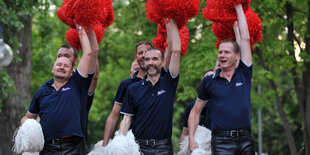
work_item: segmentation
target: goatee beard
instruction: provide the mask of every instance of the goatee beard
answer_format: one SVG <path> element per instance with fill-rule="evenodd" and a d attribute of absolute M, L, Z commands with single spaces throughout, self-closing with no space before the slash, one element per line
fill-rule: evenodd
<path fill-rule="evenodd" d="M 147 74 L 150 76 L 154 76 L 158 74 L 159 74 L 159 70 L 158 66 L 152 65 L 148 66 L 147 66 L 146 70 L 147 69 Z M 157 71 L 153 74 L 150 74 L 148 71 L 150 68 L 153 68 Z"/>

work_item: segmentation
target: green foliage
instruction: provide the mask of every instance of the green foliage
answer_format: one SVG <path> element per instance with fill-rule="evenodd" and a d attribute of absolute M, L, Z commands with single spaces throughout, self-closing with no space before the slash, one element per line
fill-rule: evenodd
<path fill-rule="evenodd" d="M 253 50 L 253 72 L 251 98 L 252 102 L 251 111 L 252 127 L 255 138 L 257 135 L 257 110 L 262 108 L 263 120 L 263 151 L 272 154 L 289 154 L 289 149 L 281 120 L 279 117 L 275 103 L 275 93 L 270 86 L 269 80 L 274 80 L 277 86 L 279 95 L 289 122 L 292 129 L 296 144 L 298 150 L 303 150 L 302 127 L 301 118 L 291 75 L 290 70 L 296 66 L 297 76 L 301 78 L 301 72 L 308 69 L 304 67 L 304 61 L 310 61 L 308 53 L 302 52 L 300 55 L 302 61 L 297 62 L 297 64 L 293 63 L 295 58 L 288 54 L 288 50 L 291 48 L 286 40 L 287 31 L 286 26 L 287 22 L 286 19 L 284 6 L 287 1 L 265 0 L 257 0 L 251 2 L 252 9 L 259 15 L 262 20 L 264 38 L 262 43 L 257 44 L 256 47 L 262 51 L 265 63 L 263 67 L 259 60 L 259 58 L 255 50 Z M 89 125 L 88 132 L 89 144 L 93 144 L 102 139 L 104 130 L 105 122 L 113 106 L 112 102 L 117 89 L 120 82 L 129 77 L 129 73 L 130 65 L 135 56 L 135 44 L 143 40 L 147 40 L 151 41 L 157 34 L 157 25 L 150 22 L 146 19 L 144 7 L 145 0 L 132 0 L 126 1 L 118 0 L 114 0 L 113 4 L 115 20 L 114 24 L 106 30 L 105 35 L 100 45 L 99 56 L 100 71 L 98 84 L 89 117 Z M 174 106 L 173 133 L 173 143 L 176 150 L 182 128 L 183 116 L 186 105 L 195 99 L 197 95 L 197 91 L 204 72 L 209 69 L 214 68 L 217 57 L 217 50 L 215 46 L 216 38 L 213 34 L 211 28 L 211 22 L 204 19 L 201 13 L 189 22 L 187 26 L 189 30 L 190 38 L 187 54 L 181 58 L 180 77 L 177 93 L 177 97 Z M 44 3 L 40 1 L 40 7 L 36 8 L 33 24 L 33 60 L 32 85 L 31 90 L 33 94 L 47 79 L 52 77 L 50 72 L 59 46 L 65 42 L 65 37 L 66 25 L 60 22 L 56 15 L 56 9 L 49 9 L 54 5 L 59 8 L 61 1 L 54 0 Z M 290 0 L 296 9 L 294 19 L 295 33 L 297 38 L 302 41 L 306 31 L 306 10 L 306 2 L 299 0 Z M 10 24 L 18 28 L 22 27 L 18 24 L 18 20 L 12 20 Z M 6 17 L 0 20 L 0 24 L 4 21 L 9 21 L 18 17 Z M 0 12 L 1 17 L 8 8 L 5 6 Z M 205 0 L 201 0 L 201 8 L 205 7 Z M 258 94 L 257 89 L 260 85 L 262 94 Z M 11 42 L 18 48 L 20 44 Z M 4 4 L 4 0 L 0 0 L 0 4 Z M 5 77 L 5 74 L 1 74 L 1 77 Z M 301 50 L 305 50 L 303 46 Z"/>
<path fill-rule="evenodd" d="M 4 69 L 0 67 L 0 108 L 1 110 L 3 100 L 5 100 L 10 93 L 15 93 L 14 81 L 11 80 L 9 76 Z"/>

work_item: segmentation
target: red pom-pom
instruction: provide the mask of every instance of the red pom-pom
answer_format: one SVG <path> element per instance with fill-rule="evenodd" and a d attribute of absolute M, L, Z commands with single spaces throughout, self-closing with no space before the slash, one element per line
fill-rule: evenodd
<path fill-rule="evenodd" d="M 179 29 L 186 25 L 188 20 L 188 19 L 192 18 L 198 14 L 200 9 L 200 0 L 147 0 L 146 5 L 145 3 L 147 13 L 147 17 L 149 20 L 159 24 L 162 24 L 164 27 L 164 18 L 173 19 L 177 22 L 178 26 Z"/>
<path fill-rule="evenodd" d="M 253 47 L 255 43 L 260 42 L 262 42 L 263 37 L 262 33 L 262 29 L 261 20 L 256 13 L 255 14 L 251 8 L 249 8 L 246 14 L 245 14 L 249 30 L 250 36 L 250 41 L 252 49 L 254 49 Z M 215 35 L 218 39 L 218 41 L 216 44 L 217 47 L 219 47 L 219 44 L 222 40 L 227 39 L 231 39 L 235 40 L 235 36 L 233 28 L 233 25 L 234 21 L 229 21 L 231 22 L 213 22 L 212 25 L 212 30 Z"/>
<path fill-rule="evenodd" d="M 112 4 L 112 0 L 93 0 L 89 1 L 81 0 L 64 0 L 63 4 L 62 5 L 60 9 L 59 7 L 57 14 L 60 20 L 71 27 L 71 28 L 75 28 L 75 24 L 79 24 L 85 27 L 90 26 L 93 30 L 95 26 L 96 25 L 101 24 L 105 27 L 106 27 L 112 24 L 114 20 Z"/>
<path fill-rule="evenodd" d="M 261 22 L 262 22 L 258 15 L 257 15 L 250 7 L 245 15 L 246 15 L 249 30 L 250 36 L 251 47 L 254 49 L 253 47 L 255 43 L 262 42 L 263 36 L 262 31 L 262 27 Z"/>
<path fill-rule="evenodd" d="M 251 0 L 209 0 L 206 2 L 206 6 L 202 11 L 205 18 L 205 19 L 209 20 L 213 22 L 226 22 L 233 21 L 237 20 L 237 17 L 236 12 L 234 8 L 234 6 L 238 4 L 242 4 L 242 5 L 244 12 L 248 12 L 247 11 L 250 5 Z"/>
<path fill-rule="evenodd" d="M 73 9 L 72 7 L 74 6 L 75 2 L 75 0 L 64 0 L 62 5 L 57 11 L 57 15 L 60 20 L 64 23 L 72 28 L 75 28 L 75 24 L 74 19 Z"/>
<path fill-rule="evenodd" d="M 72 28 L 71 28 L 67 31 L 66 32 L 66 40 L 68 43 L 69 44 L 77 49 L 78 51 L 81 50 L 81 46 L 80 41 L 77 30 Z M 96 35 L 96 37 L 98 44 L 101 42 L 102 38 L 104 35 L 105 31 L 105 27 L 104 27 L 100 25 L 96 25 L 94 29 L 94 31 Z M 86 33 L 88 34 L 87 30 Z"/>
<path fill-rule="evenodd" d="M 166 46 L 168 46 L 168 42 L 167 44 L 166 39 L 167 32 L 165 28 L 159 24 L 158 25 L 157 37 L 153 38 L 153 42 L 156 48 L 160 49 L 161 51 L 165 51 Z M 180 30 L 179 28 L 179 33 L 181 41 L 181 55 L 183 56 L 187 53 L 189 38 L 188 28 L 185 26 L 183 26 Z"/>

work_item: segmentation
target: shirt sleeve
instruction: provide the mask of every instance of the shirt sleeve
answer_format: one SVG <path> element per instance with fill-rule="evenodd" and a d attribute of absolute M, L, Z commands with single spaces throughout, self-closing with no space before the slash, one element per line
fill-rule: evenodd
<path fill-rule="evenodd" d="M 39 98 L 40 100 L 41 89 L 40 89 L 36 91 L 35 95 L 34 95 L 30 105 L 28 109 L 28 112 L 34 115 L 38 115 L 40 111 Z"/>
<path fill-rule="evenodd" d="M 243 73 L 245 73 L 246 76 L 249 77 L 250 80 L 252 77 L 252 64 L 248 66 L 249 65 L 246 65 L 241 59 L 238 67 L 239 68 L 240 68 Z"/>
<path fill-rule="evenodd" d="M 127 87 L 124 81 L 122 81 L 119 86 L 117 90 L 117 92 L 114 98 L 114 103 L 122 105 L 123 104 L 124 96 L 126 95 Z"/>
<path fill-rule="evenodd" d="M 122 106 L 121 111 L 120 113 L 125 115 L 134 116 L 135 111 L 134 108 L 135 110 L 134 104 L 134 100 L 131 92 L 133 91 L 129 88 L 126 93 L 125 98 L 124 96 L 124 101 Z"/>
<path fill-rule="evenodd" d="M 173 86 L 173 87 L 177 88 L 178 83 L 179 79 L 179 74 L 175 75 L 177 76 L 172 76 L 170 70 L 168 69 L 166 73 L 163 75 L 161 76 L 165 76 L 167 79 L 168 77 L 168 79 Z M 164 68 L 163 66 L 163 70 L 166 70 Z"/>
<path fill-rule="evenodd" d="M 94 74 L 87 74 L 87 76 L 84 76 L 80 73 L 78 69 L 75 69 L 77 70 L 73 73 L 72 77 L 74 78 L 74 82 L 77 84 L 79 89 L 87 92 L 84 93 L 88 93 L 88 90 L 90 86 L 92 80 L 92 76 L 93 78 Z"/>
<path fill-rule="evenodd" d="M 198 100 L 205 101 L 209 99 L 207 93 L 207 77 L 205 77 L 202 81 L 199 87 L 197 98 Z"/>

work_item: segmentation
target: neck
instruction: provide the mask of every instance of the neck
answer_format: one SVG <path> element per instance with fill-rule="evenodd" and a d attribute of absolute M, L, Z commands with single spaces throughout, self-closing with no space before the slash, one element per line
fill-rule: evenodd
<path fill-rule="evenodd" d="M 148 80 L 153 84 L 151 85 L 155 85 L 158 80 L 159 80 L 160 76 L 160 74 L 158 74 L 153 76 L 147 75 L 147 80 Z"/>
<path fill-rule="evenodd" d="M 144 71 L 141 69 L 139 69 L 139 71 L 137 75 L 137 77 L 141 78 L 141 79 L 146 75 L 146 71 Z"/>
<path fill-rule="evenodd" d="M 59 79 L 54 77 L 54 83 L 52 85 L 57 91 L 67 83 L 68 79 L 67 80 Z"/>
<path fill-rule="evenodd" d="M 225 78 L 230 82 L 233 75 L 235 71 L 235 68 L 233 67 L 229 68 L 222 68 L 220 74 L 221 77 Z"/>

